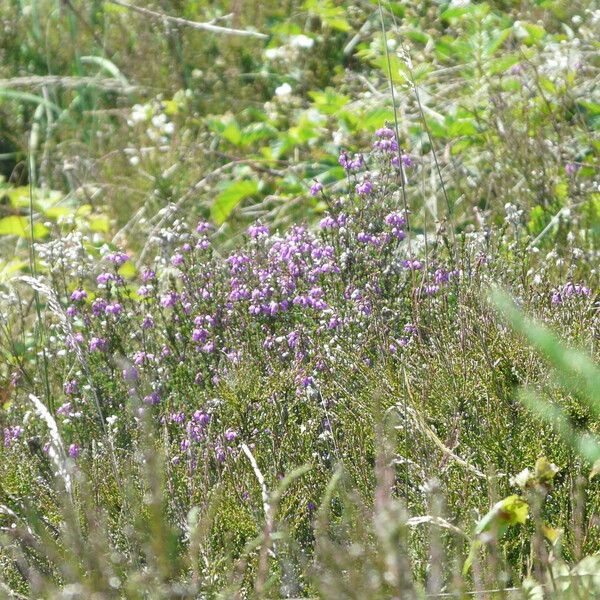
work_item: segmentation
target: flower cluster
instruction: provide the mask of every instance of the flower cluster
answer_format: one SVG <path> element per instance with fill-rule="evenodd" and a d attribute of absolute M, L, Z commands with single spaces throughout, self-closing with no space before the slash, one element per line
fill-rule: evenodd
<path fill-rule="evenodd" d="M 427 334 L 427 318 L 440 306 L 457 305 L 460 286 L 473 275 L 470 261 L 459 262 L 439 245 L 434 253 L 409 228 L 409 217 L 400 192 L 402 177 L 397 160 L 407 167 L 413 162 L 402 152 L 392 128 L 379 129 L 371 155 L 340 153 L 340 163 L 347 172 L 349 193 L 334 198 L 320 182 L 313 183 L 309 193 L 323 196 L 329 208 L 314 228 L 301 223 L 279 232 L 258 221 L 248 228 L 246 241 L 227 255 L 214 246 L 214 228 L 204 220 L 191 227 L 181 219 L 158 231 L 151 241 L 155 248 L 154 260 L 129 279 L 126 273 L 134 271 L 129 254 L 115 248 L 101 250 L 101 258 L 87 277 L 81 269 L 67 291 L 65 311 L 69 332 L 56 354 L 63 356 L 71 367 L 67 380 L 60 382 L 65 396 L 55 412 L 66 431 L 68 455 L 77 460 L 86 450 L 86 433 L 95 420 L 93 406 L 118 414 L 127 403 L 137 407 L 134 420 L 146 412 L 168 429 L 173 448 L 172 463 L 193 469 L 209 461 L 218 469 L 236 454 L 240 441 L 251 443 L 260 429 L 239 430 L 221 393 L 240 369 L 254 369 L 265 377 L 278 376 L 290 389 L 286 392 L 300 402 L 316 402 L 337 369 L 356 369 L 358 364 L 373 364 L 374 360 L 402 361 Z M 569 283 L 556 290 L 551 300 L 555 305 L 570 297 L 591 295 L 589 288 Z M 5 428 L 5 446 L 9 446 L 23 433 L 21 427 Z M 127 419 L 108 420 L 111 435 L 118 435 Z M 479 270 L 487 268 L 489 258 L 480 255 L 472 261 Z M 506 210 L 516 224 L 518 212 L 511 205 Z M 474 234 L 474 248 L 482 240 Z"/>

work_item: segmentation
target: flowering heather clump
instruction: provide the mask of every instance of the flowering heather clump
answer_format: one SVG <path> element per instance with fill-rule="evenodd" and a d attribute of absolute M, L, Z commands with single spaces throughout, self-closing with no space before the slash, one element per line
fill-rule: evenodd
<path fill-rule="evenodd" d="M 244 241 L 226 254 L 220 246 L 216 229 L 205 219 L 192 225 L 179 218 L 154 233 L 152 260 L 137 270 L 129 253 L 105 247 L 86 257 L 54 248 L 47 256 L 65 256 L 73 279 L 63 282 L 64 262 L 57 258 L 55 289 L 47 292 L 54 319 L 45 351 L 58 381 L 45 427 L 35 419 L 21 419 L 17 402 L 8 414 L 13 420 L 3 428 L 5 452 L 18 453 L 26 440 L 40 438 L 49 460 L 58 445 L 66 469 L 82 470 L 112 454 L 110 472 L 121 456 L 134 456 L 150 430 L 153 444 L 164 453 L 172 511 L 187 511 L 219 485 L 228 485 L 242 512 L 252 503 L 252 488 L 242 466 L 249 452 L 259 454 L 258 470 L 266 460 L 271 486 L 299 464 L 313 463 L 319 474 L 304 489 L 299 523 L 310 519 L 334 465 L 348 457 L 357 478 L 364 477 L 363 466 L 374 459 L 368 448 L 357 458 L 354 446 L 371 444 L 374 394 L 383 394 L 385 409 L 403 415 L 402 431 L 420 453 L 422 432 L 399 402 L 403 397 L 426 404 L 441 433 L 452 419 L 470 432 L 460 441 L 465 455 L 471 454 L 481 473 L 488 461 L 503 462 L 497 444 L 480 433 L 489 396 L 497 393 L 493 427 L 499 428 L 500 436 L 525 435 L 512 421 L 514 410 L 506 391 L 528 360 L 504 366 L 514 343 L 509 332 L 491 319 L 484 294 L 496 282 L 533 302 L 549 321 L 573 314 L 589 316 L 595 296 L 572 266 L 565 276 L 563 258 L 550 252 L 543 261 L 524 233 L 524 213 L 516 204 L 506 203 L 503 227 L 470 227 L 453 248 L 441 222 L 435 234 L 425 236 L 417 215 L 409 210 L 402 187 L 412 176 L 413 161 L 401 149 L 391 128 L 378 129 L 371 154 L 339 154 L 347 176 L 347 192 L 334 196 L 322 183 L 312 183 L 309 192 L 328 208 L 315 223 L 299 223 L 280 231 L 258 221 L 248 226 Z M 425 480 L 412 457 L 402 464 L 407 478 L 418 482 L 407 495 L 420 512 L 426 509 Z M 519 269 L 501 253 L 524 255 Z M 453 424 L 446 434 L 451 443 L 460 426 Z M 573 259 L 583 256 L 571 237 Z M 63 440 L 48 440 L 48 429 Z M 485 374 L 478 364 L 485 355 Z M 425 438 L 439 435 L 430 428 Z M 460 495 L 464 481 L 452 492 Z M 447 399 L 460 397 L 456 407 Z M 417 459 L 426 464 L 429 454 Z"/>
<path fill-rule="evenodd" d="M 413 342 L 427 331 L 427 314 L 436 307 L 427 303 L 453 303 L 474 273 L 472 266 L 455 264 L 452 254 L 445 261 L 441 252 L 428 255 L 416 236 L 410 243 L 409 217 L 399 195 L 398 144 L 394 131 L 387 127 L 377 130 L 372 155 L 340 153 L 340 163 L 347 171 L 353 193 L 331 198 L 321 183 L 313 182 L 310 193 L 326 195 L 329 209 L 315 230 L 302 223 L 280 233 L 259 222 L 248 227 L 248 243 L 223 257 L 211 243 L 211 224 L 203 220 L 192 229 L 182 220 L 156 234 L 159 249 L 152 265 L 142 268 L 136 284 L 126 280 L 120 270 L 131 258 L 120 250 L 104 252 L 99 264 L 89 263 L 89 275 L 74 282 L 65 311 L 70 333 L 60 351 L 75 366 L 62 386 L 67 399 L 55 413 L 75 423 L 94 419 L 91 387 L 100 386 L 101 406 L 117 410 L 126 402 L 136 402 L 156 412 L 157 419 L 171 429 L 176 451 L 174 463 L 194 468 L 203 457 L 223 464 L 234 453 L 240 436 L 217 397 L 222 386 L 236 370 L 253 363 L 268 377 L 285 373 L 297 398 L 314 399 L 337 370 L 358 364 L 372 365 L 373 354 L 400 361 Z M 591 295 L 589 288 L 568 283 L 552 294 L 553 305 L 569 297 Z M 69 455 L 76 459 L 87 440 L 76 432 L 84 426 L 69 428 Z M 10 445 L 23 431 L 18 425 L 5 430 L 5 445 Z M 476 235 L 471 243 L 472 252 L 480 252 L 480 240 Z M 509 205 L 512 222 L 518 224 L 516 207 Z M 404 168 L 413 163 L 406 154 L 400 153 Z M 478 270 L 484 269 L 488 259 L 478 258 Z"/>

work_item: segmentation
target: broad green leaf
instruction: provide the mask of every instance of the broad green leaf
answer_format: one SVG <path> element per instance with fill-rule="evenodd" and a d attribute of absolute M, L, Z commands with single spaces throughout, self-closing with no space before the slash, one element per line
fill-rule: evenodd
<path fill-rule="evenodd" d="M 343 108 L 350 100 L 350 97 L 339 94 L 332 88 L 327 88 L 323 91 L 310 91 L 309 95 L 313 100 L 315 107 L 324 114 L 333 115 Z"/>
<path fill-rule="evenodd" d="M 103 215 L 91 215 L 88 220 L 90 230 L 94 232 L 108 233 L 110 226 L 110 222 L 107 216 Z"/>
<path fill-rule="evenodd" d="M 25 238 L 30 238 L 31 234 L 30 223 L 27 217 L 13 215 L 0 219 L 0 235 L 10 235 Z M 43 237 L 48 233 L 47 227 L 40 223 L 34 223 L 33 230 L 33 236 L 35 240 Z"/>
<path fill-rule="evenodd" d="M 484 532 L 494 534 L 497 540 L 505 533 L 509 526 L 525 523 L 528 517 L 529 511 L 529 504 L 520 496 L 516 495 L 512 495 L 496 503 L 492 508 L 478 523 L 475 530 L 476 538 L 473 542 L 468 556 L 463 567 L 463 574 L 467 574 L 471 566 L 476 553 L 483 543 L 480 537 Z"/>
<path fill-rule="evenodd" d="M 217 195 L 213 202 L 211 209 L 211 214 L 212 218 L 216 224 L 221 224 L 226 220 L 237 205 L 244 199 L 257 193 L 259 189 L 258 181 L 254 180 L 242 180 L 229 183 L 226 188 Z"/>

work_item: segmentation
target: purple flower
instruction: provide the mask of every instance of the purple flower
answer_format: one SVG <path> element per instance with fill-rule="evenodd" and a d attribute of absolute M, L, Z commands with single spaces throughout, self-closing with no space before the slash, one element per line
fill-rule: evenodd
<path fill-rule="evenodd" d="M 99 285 L 105 285 L 110 281 L 114 280 L 115 276 L 111 273 L 105 272 L 106 273 L 102 273 L 97 276 L 96 280 Z"/>
<path fill-rule="evenodd" d="M 121 266 L 129 260 L 129 256 L 125 253 L 121 252 L 115 252 L 105 256 L 105 259 L 111 262 L 117 266 Z"/>
<path fill-rule="evenodd" d="M 79 445 L 75 443 L 70 444 L 70 445 L 68 449 L 68 453 L 71 458 L 76 459 L 80 455 L 81 449 Z"/>
<path fill-rule="evenodd" d="M 567 282 L 552 294 L 551 300 L 552 304 L 561 304 L 565 299 L 573 297 L 589 297 L 591 294 L 591 289 L 580 284 L 574 284 L 571 282 Z"/>
<path fill-rule="evenodd" d="M 139 379 L 139 375 L 137 370 L 134 366 L 130 366 L 123 369 L 122 374 L 125 381 L 131 382 L 136 381 Z"/>
<path fill-rule="evenodd" d="M 574 163 L 570 162 L 565 165 L 565 171 L 569 177 L 573 177 L 576 173 L 579 167 L 576 163 Z"/>
<path fill-rule="evenodd" d="M 222 463 L 226 460 L 226 455 L 225 451 L 221 446 L 217 446 L 216 448 L 215 446 L 215 457 L 217 461 L 217 462 Z"/>
<path fill-rule="evenodd" d="M 416 260 L 404 260 L 403 262 L 403 266 L 408 269 L 411 270 L 420 270 L 424 267 L 421 261 L 414 259 Z"/>
<path fill-rule="evenodd" d="M 413 161 L 411 157 L 407 154 L 402 154 L 401 157 L 402 165 L 405 167 L 410 167 L 413 165 Z M 400 162 L 397 155 L 392 158 L 392 165 L 398 168 L 400 167 Z"/>
<path fill-rule="evenodd" d="M 143 320 L 142 323 L 142 328 L 145 329 L 149 329 L 153 328 L 155 324 L 154 321 L 153 317 L 150 315 L 146 315 Z"/>
<path fill-rule="evenodd" d="M 145 283 L 154 280 L 156 277 L 156 272 L 150 269 L 144 269 L 142 273 L 142 281 Z"/>
<path fill-rule="evenodd" d="M 385 218 L 385 223 L 390 226 L 395 227 L 403 227 L 406 223 L 406 219 L 403 213 L 395 211 L 396 212 L 389 213 Z"/>
<path fill-rule="evenodd" d="M 175 292 L 171 291 L 161 298 L 160 303 L 162 307 L 166 308 L 175 306 L 180 296 Z"/>
<path fill-rule="evenodd" d="M 74 395 L 78 393 L 79 387 L 78 389 L 78 384 L 76 380 L 72 380 L 65 382 L 63 387 L 64 391 L 65 394 L 70 395 Z"/>
<path fill-rule="evenodd" d="M 183 255 L 178 253 L 178 254 L 173 255 L 171 259 L 171 264 L 174 266 L 180 266 L 184 264 L 184 259 Z"/>
<path fill-rule="evenodd" d="M 209 333 L 206 329 L 202 328 L 197 328 L 193 330 L 192 335 L 192 340 L 196 342 L 204 343 L 208 337 Z"/>
<path fill-rule="evenodd" d="M 122 312 L 123 308 L 121 304 L 116 302 L 109 304 L 105 307 L 105 313 L 107 314 L 118 315 Z"/>
<path fill-rule="evenodd" d="M 151 393 L 143 398 L 143 402 L 149 405 L 157 405 L 160 401 L 160 397 L 158 393 L 159 392 L 153 391 Z"/>
<path fill-rule="evenodd" d="M 88 295 L 86 291 L 82 289 L 77 289 L 72 292 L 72 293 L 70 297 L 71 301 L 75 302 L 79 302 L 86 299 Z"/>
<path fill-rule="evenodd" d="M 355 186 L 355 190 L 358 195 L 366 195 L 370 194 L 373 190 L 373 186 L 371 182 L 367 180 L 365 180 L 365 181 Z"/>
<path fill-rule="evenodd" d="M 231 429 L 227 429 L 224 435 L 225 438 L 227 442 L 232 442 L 236 439 L 238 434 L 235 430 Z"/>
<path fill-rule="evenodd" d="M 205 426 L 209 424 L 211 418 L 209 414 L 204 412 L 200 410 L 196 410 L 194 413 L 192 418 L 201 425 Z"/>
<path fill-rule="evenodd" d="M 311 196 L 315 197 L 316 196 L 323 190 L 323 186 L 320 182 L 316 181 L 311 185 L 310 192 Z"/>
<path fill-rule="evenodd" d="M 319 225 L 321 229 L 332 229 L 337 227 L 338 225 L 336 221 L 333 217 L 329 216 L 325 216 L 320 222 Z"/>
<path fill-rule="evenodd" d="M 395 137 L 395 132 L 390 128 L 386 126 L 387 127 L 380 128 L 376 130 L 375 135 L 380 138 L 383 138 L 390 139 Z"/>
<path fill-rule="evenodd" d="M 99 351 L 103 352 L 107 350 L 108 346 L 108 342 L 103 338 L 96 337 L 92 337 L 89 343 L 89 351 Z"/>
<path fill-rule="evenodd" d="M 17 440 L 22 434 L 24 430 L 22 426 L 12 426 L 4 429 L 4 444 L 7 448 L 11 446 L 13 442 Z"/>
<path fill-rule="evenodd" d="M 255 224 L 248 227 L 247 231 L 250 237 L 254 239 L 259 238 L 257 237 L 265 236 L 269 234 L 269 229 L 267 226 L 263 225 L 259 222 Z"/>
<path fill-rule="evenodd" d="M 69 402 L 65 402 L 67 403 L 63 403 L 60 407 L 56 409 L 56 413 L 59 415 L 69 415 L 71 412 L 72 404 Z"/>
<path fill-rule="evenodd" d="M 169 416 L 169 421 L 172 423 L 176 423 L 179 425 L 185 421 L 185 413 L 181 411 L 176 413 L 171 413 Z"/>
<path fill-rule="evenodd" d="M 338 163 L 347 171 L 356 171 L 360 169 L 364 164 L 364 159 L 362 154 L 355 154 L 353 158 L 351 158 L 346 151 L 342 151 L 339 156 Z"/>

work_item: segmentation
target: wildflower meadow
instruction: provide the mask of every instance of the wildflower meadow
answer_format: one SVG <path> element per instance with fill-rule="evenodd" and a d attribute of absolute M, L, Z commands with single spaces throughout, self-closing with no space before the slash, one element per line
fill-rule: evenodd
<path fill-rule="evenodd" d="M 65 600 L 162 599 L 583 599 L 600 597 L 600 367 L 598 363 L 600 235 L 600 10 L 592 1 L 528 0 L 521 2 L 333 0 L 248 1 L 0 0 L 0 570 L 0 598 Z"/>

